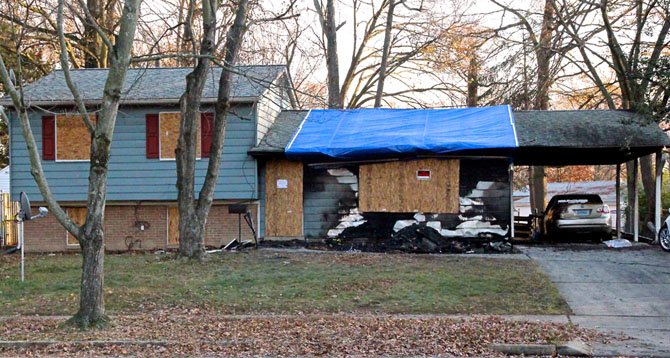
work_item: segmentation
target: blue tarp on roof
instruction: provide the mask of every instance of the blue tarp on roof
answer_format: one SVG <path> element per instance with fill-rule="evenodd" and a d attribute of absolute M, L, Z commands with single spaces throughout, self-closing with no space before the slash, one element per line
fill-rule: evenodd
<path fill-rule="evenodd" d="M 355 159 L 402 154 L 414 154 L 427 153 L 442 154 L 462 150 L 496 148 L 513 148 L 518 147 L 511 108 L 507 106 L 494 106 L 494 107 L 447 109 L 391 109 L 311 110 L 286 148 L 286 155 L 295 158 L 314 156 L 327 156 L 340 159 Z"/>

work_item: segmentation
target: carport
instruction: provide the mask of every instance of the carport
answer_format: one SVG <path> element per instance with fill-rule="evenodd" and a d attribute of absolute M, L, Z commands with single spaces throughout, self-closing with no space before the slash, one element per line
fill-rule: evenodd
<path fill-rule="evenodd" d="M 628 111 L 604 110 L 569 110 L 565 111 L 514 111 L 519 146 L 511 152 L 515 165 L 532 166 L 608 165 L 616 165 L 617 222 L 616 227 L 617 238 L 621 238 L 621 165 L 632 161 L 635 184 L 637 188 L 639 158 L 651 154 L 655 154 L 655 211 L 654 216 L 655 240 L 661 225 L 661 190 L 663 162 L 663 149 L 670 145 L 670 138 L 653 122 L 641 115 Z M 636 190 L 630 200 L 632 205 L 634 218 L 633 236 L 635 241 L 639 241 L 639 202 Z"/>

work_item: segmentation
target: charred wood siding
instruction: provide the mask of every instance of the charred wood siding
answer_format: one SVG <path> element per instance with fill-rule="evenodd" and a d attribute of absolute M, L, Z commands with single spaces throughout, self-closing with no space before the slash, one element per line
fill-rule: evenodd
<path fill-rule="evenodd" d="M 334 228 L 338 223 L 341 217 L 349 213 L 349 210 L 357 206 L 356 189 L 357 191 L 357 178 L 353 170 L 343 169 L 331 170 L 332 174 L 326 169 L 316 169 L 307 167 L 305 171 L 304 204 L 304 232 L 306 237 L 311 238 L 321 238 L 325 236 L 329 229 Z M 352 175 L 345 175 L 348 170 Z"/>
<path fill-rule="evenodd" d="M 508 166 L 508 162 L 504 160 L 474 160 L 462 159 L 460 169 L 460 183 L 459 192 L 462 199 L 460 210 L 463 217 L 471 218 L 482 217 L 479 221 L 500 225 L 503 229 L 509 228 L 510 220 L 510 188 Z"/>
<path fill-rule="evenodd" d="M 379 240 L 384 243 L 379 247 L 389 244 L 385 240 L 398 241 L 398 235 L 416 235 L 418 229 L 431 231 L 434 236 L 440 236 L 449 240 L 465 239 L 468 243 L 471 239 L 481 239 L 485 241 L 497 241 L 509 235 L 510 217 L 510 202 L 509 165 L 507 160 L 461 159 L 458 168 L 458 209 L 451 212 L 416 213 L 408 210 L 396 212 L 359 212 L 359 208 L 338 210 L 339 218 L 338 222 L 327 221 L 331 229 L 326 233 L 329 238 L 339 237 L 347 239 L 360 238 Z M 338 198 L 343 198 L 341 191 L 338 195 L 328 195 L 332 202 L 325 202 L 319 207 L 309 205 L 315 209 L 309 211 L 316 217 L 312 221 L 318 221 L 316 214 L 333 213 L 337 208 Z M 367 186 L 362 184 L 359 194 L 360 198 Z M 436 195 L 435 190 L 420 194 Z M 443 242 L 452 246 L 452 243 L 443 240 Z M 322 231 L 315 231 L 321 235 Z"/>

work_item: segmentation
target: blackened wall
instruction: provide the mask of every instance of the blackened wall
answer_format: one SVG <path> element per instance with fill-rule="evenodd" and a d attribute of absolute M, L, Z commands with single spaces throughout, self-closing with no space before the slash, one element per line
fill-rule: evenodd
<path fill-rule="evenodd" d="M 354 167 L 347 169 L 343 168 L 333 169 L 317 169 L 306 166 L 304 177 L 304 187 L 303 191 L 304 199 L 304 235 L 309 238 L 324 238 L 328 230 L 334 228 L 338 223 L 341 217 L 348 214 L 351 209 L 357 207 L 357 178 Z"/>
<path fill-rule="evenodd" d="M 499 225 L 504 229 L 509 227 L 511 212 L 510 203 L 511 197 L 510 193 L 509 164 L 507 160 L 475 159 L 462 159 L 460 167 L 460 180 L 459 187 L 461 202 L 460 212 L 464 217 L 482 216 L 483 221 L 487 221 Z M 473 205 L 462 205 L 470 200 L 480 203 Z"/>

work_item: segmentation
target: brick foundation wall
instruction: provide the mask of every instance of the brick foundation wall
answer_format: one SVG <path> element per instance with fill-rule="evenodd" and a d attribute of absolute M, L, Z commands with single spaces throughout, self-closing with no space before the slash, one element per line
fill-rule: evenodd
<path fill-rule="evenodd" d="M 238 227 L 238 214 L 228 214 L 228 206 L 221 205 L 211 207 L 206 226 L 205 239 L 206 246 L 220 247 L 228 243 L 238 237 L 239 230 Z M 242 240 L 253 240 L 253 235 L 248 225 L 242 216 L 241 220 L 242 234 Z M 250 206 L 254 227 L 258 231 L 257 224 L 258 206 L 255 204 Z"/>
<path fill-rule="evenodd" d="M 167 244 L 168 224 L 168 205 L 155 205 L 143 204 L 139 206 L 133 205 L 116 205 L 108 204 L 106 208 L 105 227 L 105 245 L 107 251 L 126 251 L 130 245 L 134 250 L 146 250 L 165 249 Z M 57 221 L 52 214 L 44 218 L 24 223 L 24 235 L 27 252 L 46 252 L 75 251 L 79 250 L 78 245 L 66 245 L 66 231 Z M 238 236 L 238 214 L 228 214 L 228 205 L 215 205 L 211 208 L 206 227 L 205 242 L 206 246 L 219 247 L 226 244 Z M 242 217 L 242 240 L 253 240 L 253 235 Z M 256 225 L 258 212 L 256 203 L 249 206 L 253 217 L 254 225 Z M 139 229 L 143 223 L 144 230 Z"/>

